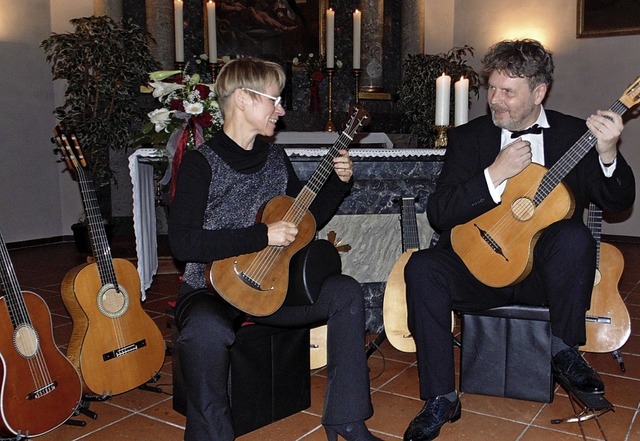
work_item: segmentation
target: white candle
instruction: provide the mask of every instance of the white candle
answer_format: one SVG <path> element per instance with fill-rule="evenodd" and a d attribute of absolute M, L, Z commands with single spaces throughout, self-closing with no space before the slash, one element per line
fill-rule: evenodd
<path fill-rule="evenodd" d="M 357 8 L 353 15 L 353 69 L 360 69 L 361 59 L 360 60 L 361 54 L 361 13 Z"/>
<path fill-rule="evenodd" d="M 326 68 L 334 68 L 334 31 L 335 13 L 331 8 L 326 11 Z"/>
<path fill-rule="evenodd" d="M 455 98 L 455 126 L 459 126 L 468 122 L 468 102 L 469 80 L 461 76 L 461 79 L 454 84 Z"/>
<path fill-rule="evenodd" d="M 435 126 L 449 126 L 450 94 L 450 86 L 451 78 L 443 73 L 440 77 L 436 79 L 436 99 L 435 122 Z"/>
<path fill-rule="evenodd" d="M 174 23 L 175 45 L 175 61 L 180 63 L 184 61 L 184 47 L 183 24 L 183 0 L 174 0 Z"/>
<path fill-rule="evenodd" d="M 212 64 L 217 62 L 217 51 L 216 28 L 216 3 L 211 0 L 207 2 L 207 25 L 208 47 L 209 60 Z"/>

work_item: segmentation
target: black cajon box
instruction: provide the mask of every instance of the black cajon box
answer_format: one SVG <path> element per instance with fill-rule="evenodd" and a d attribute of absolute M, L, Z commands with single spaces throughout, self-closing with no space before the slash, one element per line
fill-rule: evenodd
<path fill-rule="evenodd" d="M 548 308 L 517 305 L 512 305 L 471 313 L 462 313 L 462 344 L 460 378 L 460 390 L 464 392 L 548 403 L 552 401 L 554 381 L 551 369 L 551 333 Z"/>
<path fill-rule="evenodd" d="M 229 386 L 230 401 L 235 432 L 239 436 L 310 407 L 310 397 L 309 332 L 308 328 L 287 329 L 253 324 L 243 326 L 238 332 L 235 343 L 231 350 Z M 186 414 L 186 399 L 179 363 L 179 351 L 174 343 L 173 348 L 173 409 L 180 413 Z M 178 331 L 174 329 L 174 342 Z"/>

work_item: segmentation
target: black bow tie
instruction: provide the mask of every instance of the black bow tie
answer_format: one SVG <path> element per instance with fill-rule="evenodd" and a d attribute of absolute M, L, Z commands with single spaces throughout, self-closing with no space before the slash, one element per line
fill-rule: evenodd
<path fill-rule="evenodd" d="M 538 125 L 539 124 L 534 124 L 534 125 L 530 127 L 527 129 L 520 131 L 513 131 L 511 135 L 511 139 L 517 138 L 523 135 L 528 134 L 541 134 L 543 129 L 543 128 Z"/>

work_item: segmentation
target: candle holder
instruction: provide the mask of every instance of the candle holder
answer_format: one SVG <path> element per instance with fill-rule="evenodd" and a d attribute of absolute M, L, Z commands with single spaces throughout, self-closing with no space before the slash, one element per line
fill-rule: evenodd
<path fill-rule="evenodd" d="M 176 71 L 177 70 L 179 70 L 184 72 L 185 66 L 186 68 L 186 63 L 183 61 L 177 61 L 174 63 Z"/>
<path fill-rule="evenodd" d="M 435 147 L 438 148 L 446 148 L 448 143 L 447 132 L 450 126 L 437 125 L 433 127 L 435 128 L 434 129 L 437 134 L 435 142 Z"/>
<path fill-rule="evenodd" d="M 360 93 L 359 88 L 360 78 L 362 71 L 361 69 L 352 69 L 352 73 L 354 77 L 354 100 L 355 104 L 359 104 L 360 99 L 359 94 Z"/>
<path fill-rule="evenodd" d="M 209 69 L 211 73 L 211 79 L 212 83 L 216 81 L 217 76 L 221 67 L 221 63 L 216 62 L 211 64 L 211 61 L 208 65 Z"/>
<path fill-rule="evenodd" d="M 332 104 L 332 84 L 334 69 L 332 68 L 327 68 L 326 70 L 328 78 L 328 116 L 324 126 L 324 131 L 329 132 L 336 132 L 336 127 L 333 121 L 332 116 L 333 111 Z"/>

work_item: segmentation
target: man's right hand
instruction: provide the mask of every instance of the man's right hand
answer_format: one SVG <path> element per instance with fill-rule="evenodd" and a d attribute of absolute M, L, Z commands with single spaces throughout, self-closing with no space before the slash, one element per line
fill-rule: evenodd
<path fill-rule="evenodd" d="M 518 139 L 504 147 L 500 152 L 493 163 L 488 169 L 489 175 L 495 187 L 497 187 L 506 180 L 518 174 L 528 166 L 532 161 L 531 143 L 518 138 Z"/>

